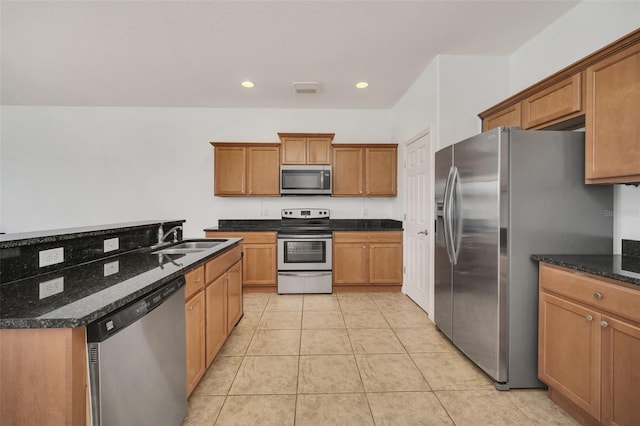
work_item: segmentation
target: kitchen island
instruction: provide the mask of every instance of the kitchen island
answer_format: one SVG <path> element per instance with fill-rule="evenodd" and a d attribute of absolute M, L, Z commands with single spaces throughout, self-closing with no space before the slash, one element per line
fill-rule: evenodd
<path fill-rule="evenodd" d="M 201 268 L 234 251 L 240 261 L 239 239 L 219 240 L 213 247 L 197 250 L 165 250 L 179 243 L 181 221 L 147 221 L 140 222 L 23 234 L 12 234 L 0 236 L 0 260 L 3 264 L 0 279 L 0 404 L 0 418 L 9 425 L 66 424 L 77 425 L 90 423 L 87 363 L 87 345 L 86 326 L 197 268 Z M 174 243 L 158 244 L 161 227 L 175 232 Z M 53 263 L 39 255 L 51 253 L 51 249 L 58 250 Z"/>

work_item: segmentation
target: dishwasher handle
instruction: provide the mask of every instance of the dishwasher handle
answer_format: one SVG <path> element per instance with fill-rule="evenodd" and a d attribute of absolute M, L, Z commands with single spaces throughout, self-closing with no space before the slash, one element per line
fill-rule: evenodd
<path fill-rule="evenodd" d="M 184 276 L 180 276 L 169 283 L 109 314 L 87 325 L 87 343 L 104 341 L 110 337 L 146 315 L 164 302 L 185 286 L 186 282 Z"/>

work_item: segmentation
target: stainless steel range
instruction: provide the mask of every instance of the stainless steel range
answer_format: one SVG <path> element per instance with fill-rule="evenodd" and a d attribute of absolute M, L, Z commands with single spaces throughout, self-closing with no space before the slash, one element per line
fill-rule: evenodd
<path fill-rule="evenodd" d="M 278 293 L 332 293 L 332 234 L 330 228 L 330 209 L 312 209 L 283 209 L 281 213 L 281 229 L 278 233 Z"/>

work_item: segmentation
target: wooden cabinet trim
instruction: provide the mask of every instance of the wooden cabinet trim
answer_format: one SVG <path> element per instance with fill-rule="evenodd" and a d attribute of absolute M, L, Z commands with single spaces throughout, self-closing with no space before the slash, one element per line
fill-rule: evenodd
<path fill-rule="evenodd" d="M 279 132 L 278 135 L 280 139 L 285 138 L 327 138 L 333 140 L 335 133 L 283 133 Z"/>
<path fill-rule="evenodd" d="M 614 54 L 636 43 L 640 42 L 640 28 L 596 51 L 590 55 L 577 61 L 557 72 L 533 85 L 517 93 L 497 104 L 479 113 L 478 116 L 483 120 L 487 117 L 514 104 L 519 102 L 536 93 L 565 79 L 585 70 L 590 66 L 597 63 Z"/>

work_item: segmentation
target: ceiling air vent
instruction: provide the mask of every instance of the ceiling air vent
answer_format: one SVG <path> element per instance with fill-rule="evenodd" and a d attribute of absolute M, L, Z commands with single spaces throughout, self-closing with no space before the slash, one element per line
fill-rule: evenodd
<path fill-rule="evenodd" d="M 300 94 L 314 94 L 319 92 L 320 83 L 316 82 L 295 82 L 292 83 L 295 93 Z"/>

